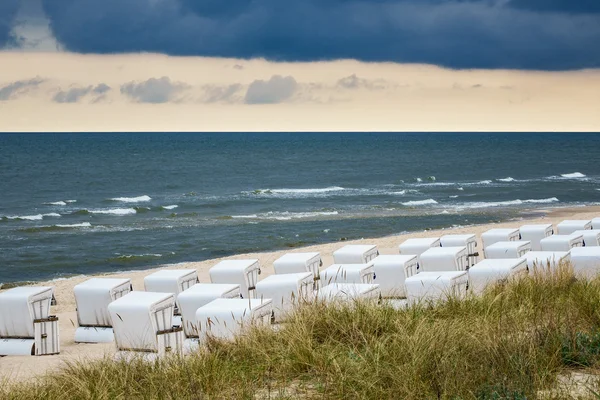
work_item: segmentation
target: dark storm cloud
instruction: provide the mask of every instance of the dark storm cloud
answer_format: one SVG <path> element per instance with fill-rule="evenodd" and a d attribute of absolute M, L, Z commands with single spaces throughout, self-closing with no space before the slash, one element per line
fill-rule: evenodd
<path fill-rule="evenodd" d="M 178 82 L 173 82 L 167 77 L 165 76 L 161 78 L 151 78 L 146 81 L 140 82 L 131 82 L 121 85 L 120 92 L 123 94 L 128 96 L 138 103 L 165 103 L 177 100 L 176 95 L 190 87 L 186 84 Z"/>
<path fill-rule="evenodd" d="M 278 75 L 273 75 L 268 81 L 260 80 L 253 81 L 249 86 L 245 96 L 245 104 L 273 104 L 280 103 L 292 97 L 296 91 L 298 86 L 296 80 L 291 76 L 282 77 Z"/>
<path fill-rule="evenodd" d="M 111 89 L 108 85 L 102 83 L 96 86 L 80 87 L 74 87 L 64 91 L 62 89 L 53 96 L 53 101 L 59 103 L 75 103 L 77 102 L 89 94 L 93 94 L 95 96 L 94 101 L 97 101 L 99 97 L 103 96 L 107 92 Z"/>
<path fill-rule="evenodd" d="M 15 22 L 15 18 L 17 13 L 19 9 L 20 4 L 19 0 L 0 0 L 0 48 L 8 45 L 12 45 L 16 44 L 16 39 L 11 33 L 13 27 Z"/>
<path fill-rule="evenodd" d="M 26 93 L 32 89 L 37 87 L 45 81 L 38 77 L 27 80 L 16 81 L 2 87 L 0 87 L 0 101 L 5 101 L 13 99 L 21 95 Z"/>
<path fill-rule="evenodd" d="M 42 0 L 56 38 L 71 51 L 102 53 L 147 51 L 179 55 L 195 55 L 249 58 L 262 57 L 273 60 L 300 61 L 351 58 L 367 61 L 420 62 L 458 68 L 495 68 L 568 69 L 600 66 L 600 0 L 296 0 Z"/>

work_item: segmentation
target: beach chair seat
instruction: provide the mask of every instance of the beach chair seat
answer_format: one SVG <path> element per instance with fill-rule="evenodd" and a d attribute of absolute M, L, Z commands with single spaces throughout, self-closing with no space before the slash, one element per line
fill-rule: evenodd
<path fill-rule="evenodd" d="M 520 234 L 521 240 L 530 241 L 531 243 L 532 251 L 540 251 L 542 250 L 540 242 L 541 240 L 554 234 L 554 232 L 552 224 L 533 224 L 531 225 L 524 225 L 520 227 Z"/>
<path fill-rule="evenodd" d="M 418 271 L 417 255 L 380 255 L 372 260 L 375 276 L 377 276 L 377 280 L 382 297 L 406 297 L 404 283 L 406 278 L 415 275 Z"/>
<path fill-rule="evenodd" d="M 530 275 L 539 272 L 553 272 L 557 270 L 559 266 L 567 265 L 571 259 L 570 252 L 562 251 L 533 251 L 525 253 L 522 258 L 527 261 L 527 263 Z"/>
<path fill-rule="evenodd" d="M 600 227 L 590 230 L 580 230 L 576 231 L 571 235 L 579 235 L 583 236 L 584 246 L 589 247 L 593 247 L 600 246 Z"/>
<path fill-rule="evenodd" d="M 441 241 L 439 237 L 431 237 L 429 238 L 411 238 L 406 240 L 401 244 L 399 246 L 399 253 L 402 255 L 416 255 L 419 262 L 420 260 L 420 255 L 427 250 L 431 248 L 436 248 L 441 246 Z"/>
<path fill-rule="evenodd" d="M 283 320 L 300 305 L 312 300 L 313 290 L 314 276 L 312 272 L 303 272 L 303 273 L 272 275 L 258 282 L 256 288 L 256 292 L 257 298 L 271 299 L 274 316 L 274 320 L 278 322 Z"/>
<path fill-rule="evenodd" d="M 0 356 L 15 355 L 33 355 L 37 356 L 59 354 L 60 350 L 58 317 L 50 315 L 50 307 L 53 300 L 53 287 L 27 287 L 13 288 L 0 293 Z"/>
<path fill-rule="evenodd" d="M 406 291 L 408 303 L 412 304 L 424 302 L 437 302 L 445 300 L 451 297 L 463 298 L 466 294 L 468 289 L 468 275 L 467 271 L 446 271 L 444 272 L 423 272 L 406 279 Z"/>
<path fill-rule="evenodd" d="M 572 248 L 577 247 L 583 247 L 584 243 L 583 235 L 578 235 L 573 233 L 566 235 L 555 235 L 542 239 L 540 243 L 542 251 L 568 251 Z"/>
<path fill-rule="evenodd" d="M 74 294 L 76 305 L 78 327 L 75 332 L 74 342 L 79 343 L 105 343 L 114 341 L 114 334 L 112 326 L 112 322 L 108 310 L 109 304 L 115 300 L 131 292 L 132 288 L 130 279 L 92 278 L 79 284 L 74 287 Z"/>
<path fill-rule="evenodd" d="M 322 271 L 321 270 L 322 285 L 328 285 L 332 283 L 360 283 L 371 284 L 375 279 L 374 263 L 372 262 L 365 264 L 335 264 L 330 266 Z"/>
<path fill-rule="evenodd" d="M 236 284 L 240 285 L 241 294 L 243 298 L 250 298 L 255 297 L 255 293 L 256 285 L 258 281 L 258 277 L 261 272 L 258 259 L 243 259 L 241 260 L 225 260 L 220 262 L 209 270 L 210 279 L 212 283 L 222 283 Z"/>
<path fill-rule="evenodd" d="M 485 255 L 487 259 L 521 258 L 527 252 L 531 251 L 531 243 L 528 241 L 501 241 L 493 244 L 487 247 L 485 251 Z"/>
<path fill-rule="evenodd" d="M 347 245 L 333 252 L 334 264 L 362 264 L 367 263 L 379 255 L 379 253 L 376 245 Z"/>
<path fill-rule="evenodd" d="M 479 257 L 479 253 L 477 251 L 477 238 L 475 234 L 448 234 L 450 235 L 445 235 L 440 238 L 441 247 L 466 247 L 467 249 L 468 266 L 475 265 L 478 261 Z"/>
<path fill-rule="evenodd" d="M 557 224 L 557 233 L 560 235 L 567 235 L 571 234 L 576 231 L 581 230 L 588 230 L 592 229 L 592 220 L 565 220 Z"/>
<path fill-rule="evenodd" d="M 528 275 L 528 269 L 527 260 L 523 258 L 515 258 L 511 259 L 484 259 L 468 270 L 469 280 L 469 287 L 472 292 L 476 294 L 480 294 L 485 290 L 487 286 L 502 283 L 511 279 Z"/>
<path fill-rule="evenodd" d="M 316 252 L 310 252 L 306 253 L 287 253 L 273 262 L 275 274 L 288 274 L 310 272 L 313 274 L 314 283 L 313 288 L 317 289 L 320 283 L 320 267 L 323 265 L 320 253 Z"/>
<path fill-rule="evenodd" d="M 589 279 L 597 277 L 600 272 L 600 247 L 577 247 L 570 250 L 570 259 L 575 276 L 580 278 Z"/>
<path fill-rule="evenodd" d="M 322 287 L 314 294 L 319 301 L 330 302 L 343 302 L 362 300 L 370 300 L 379 301 L 381 298 L 380 284 L 346 283 L 333 283 Z"/>
<path fill-rule="evenodd" d="M 462 246 L 463 247 L 447 247 L 431 248 L 422 253 L 420 257 L 419 273 L 424 272 L 457 271 L 463 271 L 467 269 L 468 265 L 468 252 L 466 247 Z"/>
<path fill-rule="evenodd" d="M 486 251 L 488 247 L 498 242 L 513 241 L 520 241 L 520 230 L 513 228 L 494 228 L 496 229 L 491 229 L 483 233 L 481 236 L 484 254 L 487 259 L 487 253 Z"/>

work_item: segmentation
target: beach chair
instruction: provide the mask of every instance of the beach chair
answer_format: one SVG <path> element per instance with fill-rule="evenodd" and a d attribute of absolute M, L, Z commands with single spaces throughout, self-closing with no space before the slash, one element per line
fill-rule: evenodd
<path fill-rule="evenodd" d="M 131 292 L 132 288 L 130 279 L 93 278 L 74 286 L 74 294 L 76 305 L 78 327 L 75 332 L 74 342 L 79 343 L 105 343 L 114 341 L 114 334 L 112 326 L 112 322 L 108 310 L 108 305 L 115 300 Z"/>
<path fill-rule="evenodd" d="M 314 279 L 313 272 L 304 272 L 302 273 L 272 275 L 258 282 L 256 286 L 256 294 L 258 299 L 271 299 L 274 316 L 274 321 L 279 322 L 283 320 L 300 305 L 312 300 Z"/>
<path fill-rule="evenodd" d="M 370 300 L 379 301 L 381 298 L 380 284 L 370 284 L 338 283 L 333 283 L 322 287 L 314 294 L 319 301 L 330 302 L 344 302 L 360 300 Z"/>
<path fill-rule="evenodd" d="M 481 236 L 484 254 L 487 258 L 486 248 L 498 242 L 511 241 L 520 241 L 520 229 L 509 228 L 505 229 L 498 228 L 496 229 L 491 229 L 483 233 Z"/>
<path fill-rule="evenodd" d="M 466 247 L 462 246 L 463 247 L 447 247 L 431 248 L 422 253 L 420 257 L 419 272 L 461 271 L 467 270 L 468 266 L 468 252 Z"/>
<path fill-rule="evenodd" d="M 288 253 L 274 261 L 273 265 L 276 274 L 286 274 L 307 272 L 311 272 L 313 275 L 314 283 L 313 288 L 316 289 L 320 286 L 320 272 L 319 268 L 323 265 L 320 253 L 316 252 L 311 252 L 307 253 Z"/>
<path fill-rule="evenodd" d="M 405 279 L 416 274 L 418 268 L 417 255 L 380 255 L 372 260 L 374 269 L 374 273 L 377 277 L 377 281 L 379 285 L 379 289 L 383 297 L 405 297 Z"/>
<path fill-rule="evenodd" d="M 433 248 L 440 247 L 441 243 L 440 238 L 436 237 L 432 238 L 413 238 L 405 240 L 402 244 L 399 245 L 399 253 L 403 255 L 416 255 L 419 262 L 420 260 L 420 255 L 428 249 Z"/>
<path fill-rule="evenodd" d="M 335 264 L 321 271 L 322 285 L 328 285 L 332 283 L 360 283 L 371 284 L 375 279 L 374 264 L 371 262 L 367 264 Z"/>
<path fill-rule="evenodd" d="M 540 251 L 542 250 L 540 242 L 541 240 L 554 234 L 554 232 L 552 224 L 535 224 L 533 225 L 524 225 L 520 227 L 520 234 L 521 240 L 525 240 L 531 242 L 532 251 Z"/>
<path fill-rule="evenodd" d="M 347 245 L 333 252 L 334 264 L 362 264 L 367 263 L 379 255 L 379 253 L 376 245 Z"/>
<path fill-rule="evenodd" d="M 592 229 L 596 230 L 600 230 L 600 217 L 598 218 L 596 218 L 592 219 Z"/>
<path fill-rule="evenodd" d="M 597 277 L 600 272 L 600 247 L 577 247 L 570 250 L 570 259 L 575 276 L 581 278 L 589 279 Z"/>
<path fill-rule="evenodd" d="M 467 271 L 446 271 L 444 272 L 422 272 L 409 278 L 405 281 L 408 304 L 412 304 L 424 302 L 437 302 L 445 300 L 449 297 L 463 298 L 466 294 L 468 289 L 468 275 Z"/>
<path fill-rule="evenodd" d="M 508 281 L 508 280 L 528 275 L 528 271 L 527 260 L 523 258 L 516 258 L 514 259 L 485 259 L 475 265 L 468 270 L 469 282 L 469 287 L 472 292 L 476 294 L 481 294 L 488 285 L 494 285 Z"/>
<path fill-rule="evenodd" d="M 553 272 L 557 270 L 559 266 L 566 265 L 570 262 L 571 259 L 570 252 L 566 251 L 534 251 L 525 253 L 522 258 L 527 261 L 527 263 L 530 275 L 539 272 Z"/>
<path fill-rule="evenodd" d="M 50 307 L 53 302 L 53 287 L 17 287 L 0 293 L 0 356 L 15 355 L 33 355 L 38 356 L 59 354 L 60 350 L 58 317 L 50 315 Z"/>
<path fill-rule="evenodd" d="M 600 246 L 600 227 L 590 230 L 580 230 L 573 232 L 573 235 L 582 235 L 583 237 L 584 246 L 589 247 L 593 247 Z"/>
<path fill-rule="evenodd" d="M 145 291 L 149 292 L 174 293 L 176 301 L 179 294 L 199 282 L 196 269 L 174 269 L 172 270 L 166 269 L 155 272 L 149 275 L 144 278 Z M 173 321 L 174 326 L 181 326 L 181 315 L 176 303 Z"/>
<path fill-rule="evenodd" d="M 592 229 L 592 220 L 566 220 L 557 224 L 557 233 L 560 235 L 568 235 L 578 230 L 588 230 Z"/>
<path fill-rule="evenodd" d="M 223 283 L 236 284 L 240 285 L 241 294 L 243 298 L 248 298 L 255 297 L 256 284 L 258 281 L 258 276 L 261 272 L 258 259 L 245 259 L 241 260 L 225 260 L 220 262 L 209 270 L 210 278 L 212 283 Z"/>
<path fill-rule="evenodd" d="M 237 284 L 198 283 L 179 294 L 176 301 L 182 317 L 182 325 L 185 338 L 183 345 L 183 349 L 184 353 L 188 353 L 197 347 L 199 335 L 196 325 L 196 311 L 200 308 L 213 301 L 220 298 L 233 299 L 237 299 L 241 298 L 240 286 Z"/>
<path fill-rule="evenodd" d="M 475 234 L 448 234 L 450 235 L 445 235 L 440 238 L 440 243 L 442 247 L 466 247 L 467 249 L 468 266 L 475 265 L 478 261 L 479 257 L 479 253 L 477 251 L 477 239 Z"/>
<path fill-rule="evenodd" d="M 583 235 L 572 234 L 565 235 L 555 235 L 542 239 L 540 243 L 542 251 L 568 251 L 572 248 L 577 247 L 584 247 L 584 242 Z"/>
<path fill-rule="evenodd" d="M 117 351 L 116 359 L 129 359 L 133 357 L 140 357 L 146 360 L 150 361 L 169 353 L 181 353 L 183 341 L 183 328 L 171 325 L 175 306 L 175 295 L 171 293 L 164 293 L 133 291 L 116 300 L 109 304 L 108 309 L 112 323 Z"/>
<path fill-rule="evenodd" d="M 272 316 L 272 299 L 226 299 L 219 298 L 199 308 L 196 312 L 196 325 L 199 337 L 199 343 L 204 343 L 208 336 L 223 339 L 232 339 L 237 335 L 242 334 L 244 329 L 254 324 L 270 324 Z"/>
<path fill-rule="evenodd" d="M 519 258 L 523 256 L 527 252 L 531 251 L 531 243 L 528 241 L 501 241 L 493 244 L 489 246 L 485 249 L 485 255 L 487 259 L 492 259 Z"/>

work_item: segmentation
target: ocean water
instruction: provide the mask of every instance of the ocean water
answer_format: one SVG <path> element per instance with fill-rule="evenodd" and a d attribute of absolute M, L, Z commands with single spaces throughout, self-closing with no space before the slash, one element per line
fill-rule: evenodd
<path fill-rule="evenodd" d="M 524 134 L 388 133 L 208 134 L 0 134 L 0 283 L 67 277 L 74 275 L 146 268 L 153 265 L 205 259 L 246 252 L 298 247 L 312 244 L 511 219 L 552 207 L 580 206 L 600 203 L 600 134 L 564 134 L 554 133 Z"/>

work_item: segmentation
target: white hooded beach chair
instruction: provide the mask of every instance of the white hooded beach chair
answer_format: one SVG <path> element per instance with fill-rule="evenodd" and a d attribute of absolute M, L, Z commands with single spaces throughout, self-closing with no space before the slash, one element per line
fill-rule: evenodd
<path fill-rule="evenodd" d="M 487 257 L 486 249 L 490 246 L 497 242 L 514 241 L 520 241 L 520 230 L 511 228 L 503 229 L 505 228 L 498 228 L 496 229 L 491 229 L 485 232 L 481 235 L 482 243 L 484 251 L 484 255 Z"/>
<path fill-rule="evenodd" d="M 466 247 L 462 246 L 463 247 L 442 247 L 429 249 L 420 255 L 419 273 L 424 272 L 457 271 L 465 271 L 468 266 L 468 262 L 467 258 L 468 252 Z"/>
<path fill-rule="evenodd" d="M 213 301 L 220 298 L 233 299 L 241 299 L 240 286 L 237 284 L 225 284 L 203 283 L 198 283 L 179 294 L 176 302 L 179 308 L 181 314 L 183 331 L 185 336 L 183 347 L 185 353 L 189 352 L 193 348 L 197 347 L 199 334 L 196 327 L 196 311 L 200 308 Z"/>
<path fill-rule="evenodd" d="M 133 291 L 109 304 L 108 309 L 112 322 L 117 350 L 117 357 L 126 359 L 137 354 L 148 360 L 153 360 L 168 353 L 181 353 L 183 341 L 183 329 L 179 327 L 173 327 L 172 322 L 175 305 L 175 295 L 171 293 L 164 293 Z"/>
<path fill-rule="evenodd" d="M 564 220 L 557 225 L 557 233 L 560 235 L 568 235 L 578 230 L 588 230 L 592 229 L 592 220 Z"/>
<path fill-rule="evenodd" d="M 270 323 L 272 314 L 272 303 L 271 299 L 217 299 L 199 308 L 196 312 L 196 324 L 199 337 L 199 343 L 203 343 L 209 335 L 221 339 L 232 339 L 237 335 L 241 334 L 244 329 L 254 324 L 266 324 Z"/>
<path fill-rule="evenodd" d="M 554 235 L 541 240 L 540 242 L 542 251 L 568 251 L 572 248 L 577 247 L 583 247 L 584 244 L 583 235 L 571 234 L 566 235 Z"/>
<path fill-rule="evenodd" d="M 372 261 L 374 268 L 374 273 L 377 277 L 379 288 L 383 297 L 405 297 L 405 279 L 417 273 L 418 264 L 416 255 L 380 255 Z"/>
<path fill-rule="evenodd" d="M 17 287 L 0 293 L 0 356 L 13 355 L 34 355 L 39 356 L 56 354 L 60 353 L 58 318 L 50 315 L 50 307 L 53 301 L 53 287 Z"/>
<path fill-rule="evenodd" d="M 309 252 L 307 253 L 288 253 L 274 261 L 273 265 L 276 274 L 290 274 L 295 273 L 310 272 L 313 274 L 314 284 L 314 289 L 317 289 L 320 281 L 320 271 L 319 269 L 322 265 L 322 260 L 319 252 Z"/>
<path fill-rule="evenodd" d="M 334 283 L 320 288 L 315 295 L 318 300 L 328 302 L 343 302 L 361 300 L 375 300 L 379 301 L 381 297 L 380 285 L 376 284 L 370 284 L 338 283 Z"/>
<path fill-rule="evenodd" d="M 303 273 L 272 275 L 258 282 L 256 288 L 256 292 L 257 298 L 271 299 L 274 315 L 274 320 L 278 322 L 283 320 L 300 305 L 312 300 L 314 279 L 312 272 L 303 272 Z"/>
<path fill-rule="evenodd" d="M 366 264 L 335 264 L 321 271 L 322 285 L 328 285 L 332 283 L 362 283 L 369 284 L 373 283 L 375 276 L 374 266 L 373 262 Z"/>
<path fill-rule="evenodd" d="M 236 284 L 240 285 L 240 290 L 243 298 L 249 298 L 254 297 L 256 284 L 258 281 L 258 275 L 261 273 L 258 259 L 247 259 L 243 260 L 225 260 L 220 262 L 209 270 L 210 278 L 212 283 L 223 283 Z"/>
<path fill-rule="evenodd" d="M 431 248 L 441 247 L 441 242 L 439 237 L 435 237 L 433 238 L 413 238 L 405 240 L 402 244 L 399 245 L 399 250 L 400 254 L 405 255 L 416 255 L 419 262 L 420 259 L 420 255 L 427 250 Z"/>
<path fill-rule="evenodd" d="M 577 277 L 590 279 L 596 277 L 600 272 L 600 247 L 577 247 L 570 250 L 570 259 L 574 273 Z"/>
<path fill-rule="evenodd" d="M 472 292 L 476 294 L 482 293 L 488 285 L 493 285 L 501 283 L 517 277 L 526 276 L 528 272 L 527 260 L 523 258 L 516 258 L 514 259 L 485 259 L 475 265 L 468 270 L 469 280 L 469 287 Z"/>
<path fill-rule="evenodd" d="M 487 247 L 485 251 L 485 255 L 487 259 L 521 258 L 527 252 L 531 251 L 531 243 L 528 241 L 501 241 L 493 244 Z"/>
<path fill-rule="evenodd" d="M 477 251 L 477 239 L 475 234 L 448 234 L 450 235 L 445 235 L 440 238 L 440 243 L 442 247 L 466 247 L 467 249 L 468 267 L 476 264 L 480 255 Z"/>
<path fill-rule="evenodd" d="M 522 258 L 527 261 L 529 272 L 531 275 L 537 272 L 552 271 L 556 271 L 559 266 L 568 264 L 571 259 L 570 252 L 562 251 L 533 251 L 525 254 Z"/>
<path fill-rule="evenodd" d="M 598 218 L 596 218 L 592 219 L 592 229 L 596 230 L 600 230 L 600 217 Z"/>
<path fill-rule="evenodd" d="M 168 269 L 158 271 L 149 275 L 144 278 L 145 291 L 150 292 L 174 293 L 176 301 L 179 294 L 199 282 L 198 277 L 197 269 L 180 269 L 166 270 Z M 174 314 L 173 325 L 181 325 L 181 317 L 177 305 Z"/>
<path fill-rule="evenodd" d="M 571 235 L 582 235 L 583 237 L 584 246 L 591 247 L 600 246 L 600 227 L 592 230 L 582 230 L 576 231 Z"/>
<path fill-rule="evenodd" d="M 113 301 L 131 292 L 132 288 L 130 279 L 93 278 L 74 286 L 74 293 L 76 304 L 78 327 L 75 333 L 74 341 L 77 343 L 105 343 L 114 341 L 114 336 L 111 319 L 108 310 L 108 305 Z"/>
<path fill-rule="evenodd" d="M 530 241 L 532 247 L 532 251 L 540 251 L 542 250 L 540 242 L 541 240 L 554 234 L 554 232 L 552 224 L 535 224 L 533 225 L 524 225 L 520 227 L 520 232 L 521 240 Z"/>
<path fill-rule="evenodd" d="M 379 253 L 376 245 L 347 245 L 333 252 L 334 264 L 362 264 L 367 263 L 379 255 Z"/>
<path fill-rule="evenodd" d="M 445 272 L 423 272 L 406 279 L 406 290 L 408 303 L 411 304 L 422 302 L 433 302 L 442 301 L 452 296 L 462 298 L 466 295 L 468 288 L 468 275 L 467 271 L 447 271 Z"/>

